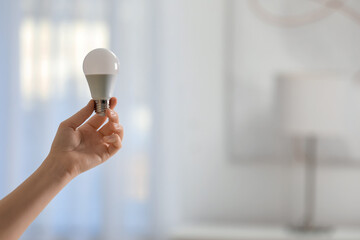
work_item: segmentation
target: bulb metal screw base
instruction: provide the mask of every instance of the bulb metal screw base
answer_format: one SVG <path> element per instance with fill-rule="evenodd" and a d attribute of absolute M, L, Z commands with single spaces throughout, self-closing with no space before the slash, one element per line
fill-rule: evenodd
<path fill-rule="evenodd" d="M 105 113 L 106 109 L 110 107 L 110 100 L 105 99 L 101 99 L 99 100 L 94 100 L 95 102 L 95 110 L 96 114 L 99 114 L 101 116 L 105 116 Z"/>

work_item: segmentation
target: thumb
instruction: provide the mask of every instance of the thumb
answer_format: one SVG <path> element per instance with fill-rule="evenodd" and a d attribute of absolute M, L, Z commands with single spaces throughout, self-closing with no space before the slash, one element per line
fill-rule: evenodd
<path fill-rule="evenodd" d="M 89 118 L 92 114 L 94 110 L 94 101 L 92 100 L 90 100 L 87 105 L 80 110 L 72 116 L 66 120 L 62 122 L 62 125 L 68 127 L 74 128 L 75 129 L 78 127 Z"/>

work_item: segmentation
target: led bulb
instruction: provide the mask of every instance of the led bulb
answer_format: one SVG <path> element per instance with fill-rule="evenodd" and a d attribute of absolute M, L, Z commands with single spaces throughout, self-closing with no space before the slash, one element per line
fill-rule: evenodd
<path fill-rule="evenodd" d="M 83 62 L 83 70 L 89 86 L 91 94 L 91 96 L 95 101 L 95 112 L 101 116 L 105 116 L 105 112 L 108 107 L 109 109 L 109 101 L 112 96 L 115 83 L 115 79 L 119 68 L 119 62 L 115 54 L 108 50 L 103 48 L 99 48 L 93 50 L 87 54 Z"/>

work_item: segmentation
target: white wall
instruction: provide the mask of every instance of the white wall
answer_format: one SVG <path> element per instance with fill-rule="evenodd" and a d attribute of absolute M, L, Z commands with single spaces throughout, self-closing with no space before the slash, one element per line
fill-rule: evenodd
<path fill-rule="evenodd" d="M 162 141 L 159 147 L 161 154 L 161 174 L 158 179 L 160 184 L 159 213 L 165 226 L 173 226 L 184 223 L 216 222 L 281 223 L 298 220 L 295 212 L 300 212 L 301 199 L 297 199 L 301 192 L 301 167 L 272 163 L 233 163 L 228 157 L 225 129 L 228 123 L 224 114 L 225 103 L 225 68 L 224 64 L 225 26 L 225 0 L 163 0 L 159 2 L 162 8 L 159 14 L 159 46 L 160 80 L 162 105 L 161 136 Z M 360 208 L 357 203 L 360 199 L 360 191 L 356 191 L 360 178 L 360 171 L 343 167 L 331 167 L 323 167 L 319 174 L 319 192 L 318 205 L 319 219 L 323 222 L 346 224 L 358 224 L 360 217 Z"/>
<path fill-rule="evenodd" d="M 283 166 L 245 166 L 233 164 L 227 158 L 225 150 L 224 81 L 224 1 L 207 1 L 163 1 L 162 24 L 161 28 L 162 36 L 161 75 L 163 90 L 163 120 L 162 124 L 164 173 L 164 185 L 162 190 L 167 198 L 164 212 L 171 213 L 170 219 L 177 222 L 236 220 L 253 221 L 261 219 L 265 221 L 274 221 L 282 219 L 284 214 L 281 210 L 284 206 L 284 188 L 287 184 L 283 180 L 285 173 Z"/>

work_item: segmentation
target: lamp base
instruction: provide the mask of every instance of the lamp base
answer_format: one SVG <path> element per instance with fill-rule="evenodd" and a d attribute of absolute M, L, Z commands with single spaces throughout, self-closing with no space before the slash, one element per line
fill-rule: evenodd
<path fill-rule="evenodd" d="M 95 110 L 96 114 L 97 114 L 101 116 L 105 116 L 105 112 L 108 107 L 109 109 L 110 104 L 110 100 L 104 99 L 100 99 L 102 100 L 94 100 L 95 102 Z"/>

